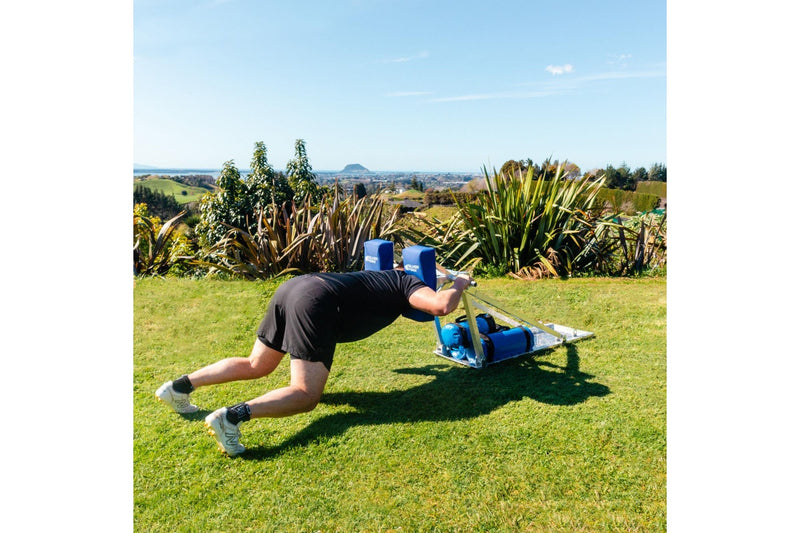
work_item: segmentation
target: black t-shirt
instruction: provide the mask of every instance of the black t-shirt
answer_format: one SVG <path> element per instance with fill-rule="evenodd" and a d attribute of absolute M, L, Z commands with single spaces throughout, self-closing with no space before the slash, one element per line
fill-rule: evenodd
<path fill-rule="evenodd" d="M 323 280 L 326 286 L 337 302 L 338 308 L 338 315 L 336 337 L 337 342 L 348 342 L 362 339 L 389 325 L 403 313 L 411 309 L 408 300 L 412 293 L 427 285 L 416 276 L 397 270 L 386 270 L 384 271 L 363 271 L 348 273 L 320 273 L 312 275 Z"/>
<path fill-rule="evenodd" d="M 290 353 L 293 358 L 321 361 L 330 370 L 336 344 L 340 342 L 351 342 L 365 338 L 389 325 L 403 313 L 411 309 L 408 299 L 415 291 L 427 286 L 422 280 L 403 271 L 388 270 L 384 271 L 364 271 L 349 273 L 325 273 L 309 274 L 290 279 L 278 288 L 258 329 L 257 336 L 264 344 L 278 351 Z"/>

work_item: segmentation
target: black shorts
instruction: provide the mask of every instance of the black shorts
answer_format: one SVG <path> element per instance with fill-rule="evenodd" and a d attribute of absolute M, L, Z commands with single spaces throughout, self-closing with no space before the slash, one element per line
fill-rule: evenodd
<path fill-rule="evenodd" d="M 293 359 L 299 359 L 322 363 L 330 372 L 336 343 L 336 328 L 338 309 L 336 298 L 326 286 L 323 280 L 311 274 L 293 278 L 285 282 L 278 288 L 270 302 L 266 313 L 257 331 L 257 338 L 266 345 L 281 352 L 288 352 Z"/>

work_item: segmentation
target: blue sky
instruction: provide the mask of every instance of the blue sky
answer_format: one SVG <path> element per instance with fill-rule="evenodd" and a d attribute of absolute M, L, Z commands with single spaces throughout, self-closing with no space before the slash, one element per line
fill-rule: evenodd
<path fill-rule="evenodd" d="M 304 138 L 311 163 L 316 170 L 339 170 L 349 163 L 359 163 L 373 170 L 479 171 L 483 165 L 500 167 L 507 159 L 568 159 L 585 170 L 625 162 L 633 168 L 666 162 L 666 2 L 418 1 L 363 0 L 290 2 L 230 0 L 138 1 L 133 2 L 134 162 L 153 166 L 217 168 L 230 158 L 241 168 L 248 167 L 255 141 L 265 141 L 271 165 L 284 169 L 297 138 Z"/>

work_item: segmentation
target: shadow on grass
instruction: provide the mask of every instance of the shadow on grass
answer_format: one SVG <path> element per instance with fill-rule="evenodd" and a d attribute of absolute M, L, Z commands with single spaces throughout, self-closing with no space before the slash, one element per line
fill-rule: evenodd
<path fill-rule="evenodd" d="M 328 405 L 349 405 L 357 411 L 334 414 L 318 419 L 297 434 L 274 447 L 253 447 L 240 457 L 244 459 L 262 459 L 272 457 L 292 448 L 344 433 L 349 428 L 355 426 L 431 421 L 457 421 L 485 415 L 510 402 L 528 398 L 545 404 L 566 406 L 578 404 L 592 397 L 605 396 L 611 392 L 607 386 L 587 381 L 595 376 L 580 372 L 577 348 L 571 344 L 567 344 L 567 363 L 563 367 L 549 363 L 537 361 L 531 357 L 514 359 L 493 365 L 481 370 L 471 369 L 447 363 L 428 365 L 420 368 L 396 369 L 395 373 L 433 376 L 433 380 L 408 389 L 385 392 L 336 392 L 323 394 L 321 402 Z"/>
<path fill-rule="evenodd" d="M 201 409 L 193 413 L 178 413 L 184 420 L 195 422 L 200 421 L 204 421 L 205 417 L 213 412 L 213 410 Z"/>

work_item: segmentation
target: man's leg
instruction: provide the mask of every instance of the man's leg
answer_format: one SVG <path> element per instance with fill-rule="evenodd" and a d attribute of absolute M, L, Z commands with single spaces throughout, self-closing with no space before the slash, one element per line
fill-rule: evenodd
<path fill-rule="evenodd" d="M 271 391 L 245 403 L 249 406 L 251 418 L 270 417 L 282 417 L 310 411 L 315 408 L 320 399 L 328 378 L 329 372 L 322 362 L 312 362 L 293 358 L 291 362 L 291 378 L 289 386 Z"/>
<path fill-rule="evenodd" d="M 229 455 L 238 455 L 246 449 L 239 442 L 240 433 L 239 428 L 242 422 L 258 417 L 283 417 L 313 410 L 319 402 L 327 380 L 329 372 L 323 363 L 294 359 L 291 362 L 291 377 L 289 386 L 274 390 L 252 400 L 218 410 L 206 417 L 205 424 L 218 443 L 218 447 Z"/>
<path fill-rule="evenodd" d="M 186 414 L 196 412 L 198 407 L 190 403 L 189 396 L 197 387 L 249 379 L 256 379 L 267 375 L 274 371 L 282 359 L 284 354 L 265 345 L 257 338 L 249 357 L 240 357 L 228 358 L 209 365 L 186 376 L 182 376 L 176 380 L 164 383 L 156 392 L 156 397 L 171 407 L 177 412 Z"/>
<path fill-rule="evenodd" d="M 194 388 L 204 386 L 224 383 L 233 381 L 255 379 L 266 376 L 275 370 L 285 354 L 267 346 L 257 338 L 249 357 L 236 357 L 224 359 L 189 374 L 188 378 Z"/>

